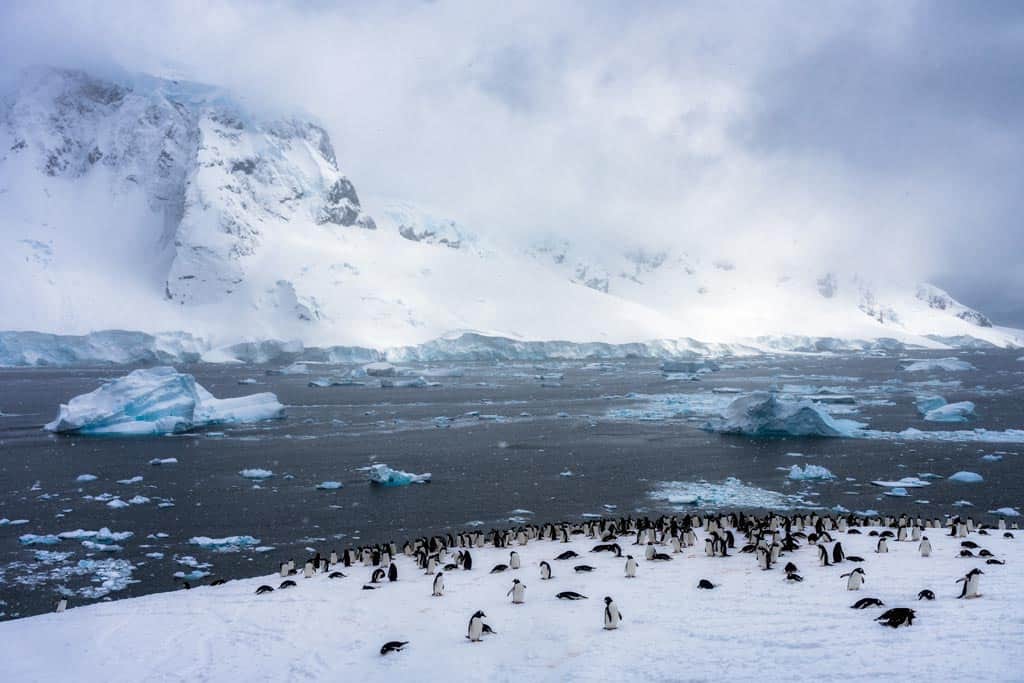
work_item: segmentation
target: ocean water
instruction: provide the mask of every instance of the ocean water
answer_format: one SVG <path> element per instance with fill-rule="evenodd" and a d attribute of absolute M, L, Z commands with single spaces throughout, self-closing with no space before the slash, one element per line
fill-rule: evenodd
<path fill-rule="evenodd" d="M 179 436 L 111 439 L 53 435 L 41 430 L 63 402 L 130 368 L 0 370 L 0 520 L 28 520 L 22 524 L 0 523 L 0 620 L 48 611 L 63 593 L 77 604 L 181 588 L 181 576 L 195 581 L 267 574 L 281 561 L 361 543 L 394 540 L 433 533 L 613 514 L 656 514 L 693 509 L 812 507 L 918 513 L 931 516 L 958 511 L 994 521 L 987 511 L 1010 506 L 1024 511 L 1024 443 L 987 443 L 976 439 L 904 440 L 893 435 L 903 430 L 1024 429 L 1024 366 L 1016 352 L 958 353 L 977 370 L 904 373 L 907 358 L 945 357 L 950 353 L 915 353 L 904 356 L 777 356 L 723 360 L 715 373 L 667 376 L 649 361 L 405 365 L 412 378 L 424 373 L 440 386 L 384 388 L 372 377 L 362 386 L 309 387 L 310 379 L 346 373 L 351 367 L 309 365 L 309 375 L 272 374 L 278 367 L 197 365 L 186 369 L 219 398 L 273 390 L 287 407 L 287 419 L 253 425 L 217 427 Z M 829 413 L 866 424 L 870 439 L 755 439 L 711 433 L 700 427 L 740 392 L 773 388 L 793 397 L 830 392 Z M 957 425 L 924 422 L 914 403 L 922 393 L 976 404 L 976 417 Z M 385 489 L 369 485 L 365 468 L 380 463 L 413 473 L 432 473 L 432 483 Z M 104 528 L 134 534 L 126 539 L 61 539 L 50 545 L 24 545 L 19 537 Z M 930 484 L 898 497 L 869 482 L 923 476 Z M 825 466 L 836 478 L 798 482 L 787 477 L 793 464 Z M 944 479 L 961 470 L 979 473 L 984 481 L 969 485 Z M 274 475 L 260 480 L 239 475 L 244 469 L 268 469 Z M 232 538 L 236 543 L 191 542 L 192 538 Z M 341 488 L 317 488 L 322 482 L 341 482 Z M 151 466 L 151 459 L 178 461 Z M 111 508 L 114 497 L 128 504 Z"/>

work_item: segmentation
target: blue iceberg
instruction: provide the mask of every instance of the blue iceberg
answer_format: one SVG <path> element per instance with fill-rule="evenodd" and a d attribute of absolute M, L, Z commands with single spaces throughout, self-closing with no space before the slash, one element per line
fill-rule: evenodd
<path fill-rule="evenodd" d="M 92 392 L 75 397 L 61 406 L 58 418 L 44 426 L 48 431 L 97 435 L 147 435 L 180 433 L 199 427 L 221 423 L 243 423 L 284 417 L 284 408 L 273 393 L 261 393 L 237 398 L 217 399 L 194 380 L 192 375 L 177 372 L 172 366 L 137 370 L 103 385 Z"/>
<path fill-rule="evenodd" d="M 410 484 L 422 484 L 431 482 L 431 473 L 418 474 L 414 474 L 398 470 L 394 470 L 385 464 L 377 464 L 369 467 L 368 470 L 369 481 L 373 484 L 381 486 L 390 487 L 406 486 Z"/>
<path fill-rule="evenodd" d="M 779 398 L 775 393 L 756 391 L 736 398 L 726 407 L 720 419 L 709 421 L 704 428 L 708 430 L 725 434 L 736 434 L 759 437 L 809 436 L 816 437 L 841 437 L 852 436 L 860 424 L 849 420 L 835 420 L 819 406 L 807 400 L 798 401 Z"/>

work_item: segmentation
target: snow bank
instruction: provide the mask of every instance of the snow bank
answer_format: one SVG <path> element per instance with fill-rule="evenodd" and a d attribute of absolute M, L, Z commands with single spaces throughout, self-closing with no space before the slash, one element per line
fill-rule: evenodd
<path fill-rule="evenodd" d="M 734 399 L 723 412 L 721 420 L 708 422 L 705 426 L 707 430 L 728 434 L 738 434 L 760 437 L 802 436 L 833 437 L 852 436 L 856 424 L 849 421 L 836 420 L 818 406 L 809 401 L 792 401 L 780 398 L 776 394 L 763 391 L 757 391 Z"/>
<path fill-rule="evenodd" d="M 975 370 L 976 368 L 971 363 L 952 357 L 947 358 L 918 360 L 909 363 L 902 368 L 904 372 L 928 372 L 945 371 L 950 372 Z"/>
<path fill-rule="evenodd" d="M 834 479 L 835 475 L 825 467 L 811 464 L 807 464 L 803 469 L 800 465 L 792 465 L 788 474 L 788 478 L 792 480 L 823 480 Z"/>
<path fill-rule="evenodd" d="M 254 421 L 284 417 L 284 408 L 271 392 L 236 398 L 217 399 L 196 382 L 192 375 L 180 373 L 170 366 L 136 370 L 121 378 L 108 382 L 92 392 L 78 396 L 61 405 L 59 417 L 44 427 L 50 431 L 97 435 L 145 435 L 177 433 L 212 424 Z"/>
<path fill-rule="evenodd" d="M 392 469 L 385 464 L 377 464 L 367 468 L 369 480 L 373 484 L 383 486 L 392 487 L 405 486 L 413 483 L 418 484 L 429 483 L 431 480 L 431 473 L 417 474 Z"/>
<path fill-rule="evenodd" d="M 982 483 L 984 480 L 980 474 L 967 471 L 959 471 L 948 477 L 949 481 L 964 483 Z"/>

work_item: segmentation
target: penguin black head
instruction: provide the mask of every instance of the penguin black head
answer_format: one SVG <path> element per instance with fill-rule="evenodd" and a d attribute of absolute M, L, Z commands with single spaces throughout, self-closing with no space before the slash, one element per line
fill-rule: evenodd
<path fill-rule="evenodd" d="M 627 559 L 634 559 L 632 555 L 627 555 Z"/>
<path fill-rule="evenodd" d="M 481 610 L 479 610 L 474 613 L 474 618 L 480 617 L 478 618 L 480 618 L 488 616 Z"/>
<path fill-rule="evenodd" d="M 612 602 L 612 598 L 607 596 L 604 599 L 605 604 L 609 604 Z"/>

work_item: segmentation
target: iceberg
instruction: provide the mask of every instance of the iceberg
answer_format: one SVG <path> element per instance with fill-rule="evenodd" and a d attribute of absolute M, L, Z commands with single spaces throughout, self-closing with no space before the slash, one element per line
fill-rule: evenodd
<path fill-rule="evenodd" d="M 791 466 L 787 477 L 792 480 L 826 480 L 835 478 L 835 475 L 825 467 L 811 464 L 809 464 L 802 468 L 798 465 Z"/>
<path fill-rule="evenodd" d="M 81 474 L 76 478 L 76 482 L 83 483 L 87 482 L 94 481 L 98 478 L 96 475 L 90 474 Z"/>
<path fill-rule="evenodd" d="M 925 481 L 921 478 L 913 477 L 905 477 L 901 479 L 892 481 L 882 480 L 872 480 L 870 483 L 876 486 L 894 488 L 920 488 L 930 486 L 929 482 Z"/>
<path fill-rule="evenodd" d="M 152 466 L 160 466 L 168 464 L 177 464 L 178 462 L 177 458 L 173 457 L 167 458 L 155 458 L 150 460 L 149 463 Z"/>
<path fill-rule="evenodd" d="M 950 372 L 976 370 L 975 366 L 970 363 L 954 357 L 949 358 L 917 360 L 911 362 L 901 369 L 906 372 L 928 372 L 945 371 Z"/>
<path fill-rule="evenodd" d="M 179 433 L 212 424 L 256 421 L 284 417 L 284 408 L 273 393 L 263 393 L 237 398 L 217 399 L 196 382 L 192 375 L 177 372 L 172 366 L 136 370 L 123 377 L 108 382 L 92 392 L 80 395 L 61 405 L 58 417 L 44 427 L 51 432 L 95 435 L 147 435 Z"/>
<path fill-rule="evenodd" d="M 369 467 L 368 472 L 369 480 L 372 484 L 389 487 L 405 486 L 414 483 L 418 484 L 429 483 L 431 480 L 431 473 L 418 474 L 419 475 L 393 469 L 384 464 L 377 464 Z"/>
<path fill-rule="evenodd" d="M 218 552 L 236 552 L 242 549 L 259 545 L 260 540 L 249 535 L 240 535 L 221 538 L 214 538 L 202 536 L 189 538 L 189 543 Z"/>
<path fill-rule="evenodd" d="M 23 545 L 56 545 L 60 540 L 58 536 L 50 534 L 45 535 L 29 534 L 24 534 L 19 537 L 19 542 Z"/>
<path fill-rule="evenodd" d="M 984 481 L 983 477 L 977 473 L 966 471 L 960 471 L 949 476 L 948 480 L 961 483 L 980 483 Z"/>
<path fill-rule="evenodd" d="M 980 460 L 987 462 L 998 462 L 1002 460 L 1003 456 L 999 454 L 987 454 L 980 457 Z"/>
<path fill-rule="evenodd" d="M 422 377 L 416 377 L 418 378 L 401 380 L 384 378 L 380 380 L 381 388 L 420 388 L 441 386 L 436 382 L 430 382 Z"/>
<path fill-rule="evenodd" d="M 334 481 L 324 481 L 317 485 L 316 489 L 325 490 L 335 490 L 343 488 L 342 482 Z"/>
<path fill-rule="evenodd" d="M 942 396 L 928 394 L 916 397 L 915 402 L 917 409 L 922 416 L 933 410 L 940 408 L 946 405 L 946 401 Z"/>
<path fill-rule="evenodd" d="M 906 497 L 910 495 L 906 487 L 893 487 L 888 491 L 883 494 L 885 495 L 895 497 Z"/>
<path fill-rule="evenodd" d="M 989 513 L 1001 516 L 1008 517 L 1016 517 L 1020 516 L 1020 512 L 1016 509 L 1011 507 L 1004 507 L 993 510 L 990 510 Z"/>
<path fill-rule="evenodd" d="M 835 437 L 852 436 L 854 429 L 861 425 L 852 421 L 836 420 L 821 408 L 810 401 L 793 401 L 779 398 L 776 394 L 763 391 L 756 391 L 736 398 L 726 407 L 720 420 L 708 422 L 704 428 L 714 432 L 761 437 L 805 436 L 824 437 Z"/>
<path fill-rule="evenodd" d="M 963 401 L 955 403 L 943 405 L 927 411 L 924 415 L 925 421 L 951 423 L 966 422 L 969 416 L 974 416 L 975 403 L 968 401 Z"/>
<path fill-rule="evenodd" d="M 266 479 L 273 476 L 273 472 L 269 470 L 258 468 L 252 468 L 248 469 L 245 469 L 239 472 L 242 477 L 252 479 Z"/>
<path fill-rule="evenodd" d="M 386 362 L 374 362 L 363 366 L 363 369 L 367 375 L 375 377 L 393 377 L 397 375 L 397 370 L 394 365 Z"/>
<path fill-rule="evenodd" d="M 83 540 L 92 540 L 103 543 L 111 543 L 124 541 L 134 536 L 134 532 L 130 531 L 117 532 L 111 531 L 108 527 L 104 527 L 99 530 L 87 530 L 79 529 L 72 531 L 67 531 L 56 534 L 60 539 Z"/>

